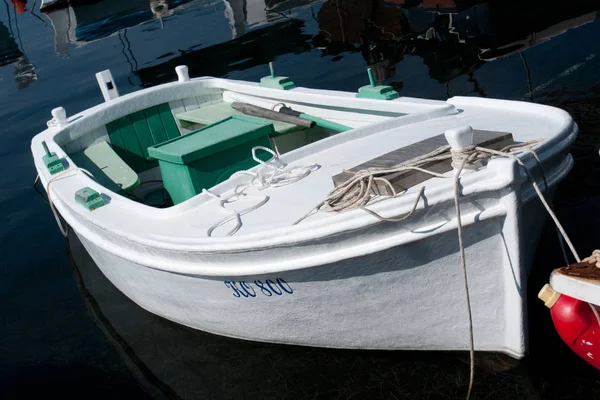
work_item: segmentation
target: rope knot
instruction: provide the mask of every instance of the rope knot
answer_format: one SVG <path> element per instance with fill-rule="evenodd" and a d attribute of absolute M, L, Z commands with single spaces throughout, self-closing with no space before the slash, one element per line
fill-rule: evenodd
<path fill-rule="evenodd" d="M 61 125 L 60 124 L 59 121 L 55 118 L 50 119 L 52 120 L 47 121 L 47 126 L 48 128 Z"/>
<path fill-rule="evenodd" d="M 472 145 L 461 149 L 456 149 L 450 148 L 450 153 L 452 157 L 451 165 L 455 169 L 467 168 L 467 165 L 472 165 L 477 158 L 475 150 L 477 146 Z"/>
<path fill-rule="evenodd" d="M 592 252 L 592 255 L 581 261 L 583 262 L 587 262 L 590 264 L 596 264 L 594 265 L 598 268 L 600 268 L 600 250 L 597 249 Z"/>

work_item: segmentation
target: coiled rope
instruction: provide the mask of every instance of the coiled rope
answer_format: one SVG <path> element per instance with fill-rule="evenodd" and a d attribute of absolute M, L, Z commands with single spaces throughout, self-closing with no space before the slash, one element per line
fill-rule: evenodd
<path fill-rule="evenodd" d="M 258 196 L 249 196 L 244 191 L 250 187 L 253 187 L 260 191 L 270 188 L 275 188 L 285 186 L 296 182 L 304 178 L 314 171 L 321 167 L 316 164 L 293 166 L 288 165 L 280 159 L 278 153 L 266 147 L 260 146 L 256 146 L 252 148 L 252 157 L 260 166 L 256 172 L 246 170 L 235 172 L 230 179 L 239 176 L 249 176 L 251 180 L 247 183 L 236 187 L 233 194 L 224 198 L 204 188 L 203 192 L 219 201 L 219 210 L 229 215 L 209 227 L 207 231 L 207 236 L 211 237 L 215 229 L 231 221 L 236 220 L 236 225 L 225 236 L 233 236 L 242 226 L 241 216 L 257 209 L 266 203 L 269 199 L 268 195 Z M 227 209 L 225 205 L 230 204 L 242 199 L 247 199 L 258 198 L 257 204 L 241 210 Z M 261 160 L 257 155 L 258 150 L 267 152 L 271 154 L 271 158 L 266 162 Z"/>

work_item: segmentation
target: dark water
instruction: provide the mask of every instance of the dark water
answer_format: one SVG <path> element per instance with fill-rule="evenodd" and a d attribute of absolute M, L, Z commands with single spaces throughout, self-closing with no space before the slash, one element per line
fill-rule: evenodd
<path fill-rule="evenodd" d="M 121 94 L 175 79 L 174 66 L 187 63 L 193 76 L 210 75 L 255 81 L 267 73 L 265 64 L 274 60 L 279 74 L 291 76 L 298 86 L 354 91 L 366 83 L 365 67 L 372 66 L 378 79 L 395 87 L 404 96 L 445 99 L 456 94 L 532 101 L 559 106 L 570 112 L 580 125 L 580 135 L 572 150 L 577 165 L 559 189 L 556 201 L 559 214 L 582 255 L 599 246 L 600 182 L 600 24 L 597 1 L 486 1 L 348 0 L 326 1 L 291 0 L 171 1 L 155 15 L 148 0 L 84 2 L 45 15 L 29 0 L 0 1 L 0 204 L 2 227 L 0 234 L 0 398 L 43 398 L 292 399 L 464 399 L 468 382 L 468 356 L 462 353 L 338 351 L 252 343 L 213 336 L 171 323 L 139 309 L 108 282 L 73 238 L 65 243 L 43 198 L 31 188 L 35 174 L 29 150 L 30 138 L 43 129 L 53 107 L 64 106 L 70 115 L 102 101 L 93 73 L 110 67 Z M 478 354 L 474 399 L 537 399 L 600 398 L 600 374 L 567 350 L 553 330 L 548 312 L 534 296 L 560 262 L 554 231 L 546 229 L 529 284 L 531 354 L 520 363 L 500 355 Z"/>

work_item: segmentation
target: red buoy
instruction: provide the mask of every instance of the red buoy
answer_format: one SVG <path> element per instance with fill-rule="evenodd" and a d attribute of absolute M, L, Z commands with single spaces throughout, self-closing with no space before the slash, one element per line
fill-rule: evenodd
<path fill-rule="evenodd" d="M 559 293 L 553 290 L 547 283 L 537 296 L 544 301 L 546 306 L 550 308 L 552 318 L 555 328 L 562 339 L 573 351 L 597 369 L 600 369 L 600 325 L 597 317 L 592 307 L 600 313 L 600 308 L 589 303 Z"/>

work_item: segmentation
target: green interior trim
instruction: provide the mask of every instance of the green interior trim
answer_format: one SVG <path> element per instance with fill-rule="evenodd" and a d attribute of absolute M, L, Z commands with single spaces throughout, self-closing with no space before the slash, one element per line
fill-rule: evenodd
<path fill-rule="evenodd" d="M 188 134 L 167 141 L 148 148 L 149 154 L 156 159 L 178 164 L 189 164 L 199 159 L 231 149 L 244 143 L 264 137 L 268 137 L 273 131 L 273 124 L 266 120 L 244 116 L 232 116 Z"/>
<path fill-rule="evenodd" d="M 169 105 L 167 103 L 152 107 L 146 109 L 121 118 L 106 125 L 106 128 L 110 138 L 111 144 L 114 150 L 122 160 L 126 162 L 135 172 L 141 172 L 153 168 L 157 166 L 157 162 L 149 156 L 147 148 L 152 146 L 180 136 L 180 132 L 172 115 Z"/>
<path fill-rule="evenodd" d="M 128 193 L 135 189 L 139 184 L 139 179 L 136 173 L 111 147 L 107 142 L 103 141 L 69 156 L 78 167 L 86 169 L 92 174 L 99 184 L 116 193 Z"/>
<path fill-rule="evenodd" d="M 274 131 L 269 137 L 276 137 L 285 134 L 301 130 L 305 128 L 296 125 L 278 121 L 274 121 L 258 117 L 249 117 L 231 107 L 230 103 L 222 102 L 203 107 L 190 111 L 176 114 L 176 118 L 179 120 L 198 124 L 209 125 L 225 119 L 232 116 L 243 116 L 247 118 L 253 118 L 260 121 L 274 124 L 273 125 Z"/>
<path fill-rule="evenodd" d="M 198 194 L 205 188 L 209 188 L 229 178 L 234 172 L 249 169 L 257 164 L 252 157 L 252 147 L 257 146 L 271 147 L 269 136 L 273 131 L 273 125 L 270 121 L 246 116 L 232 116 L 224 119 L 216 123 L 190 133 L 148 148 L 149 154 L 159 160 L 159 164 L 165 188 L 169 193 L 174 203 L 178 204 Z M 266 152 L 260 152 L 258 156 L 262 159 L 266 160 L 272 156 Z"/>

